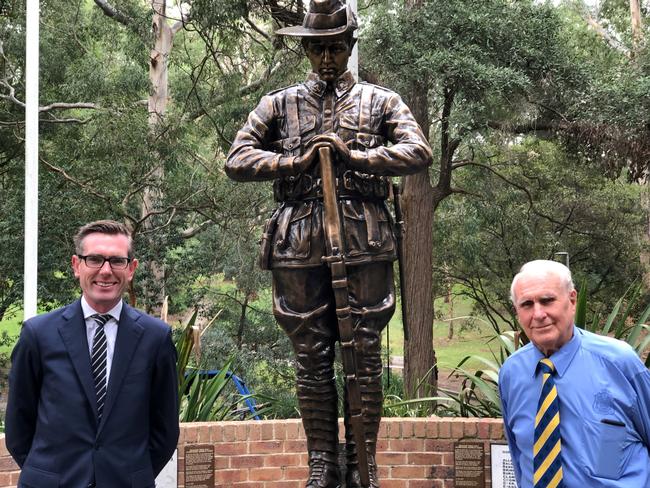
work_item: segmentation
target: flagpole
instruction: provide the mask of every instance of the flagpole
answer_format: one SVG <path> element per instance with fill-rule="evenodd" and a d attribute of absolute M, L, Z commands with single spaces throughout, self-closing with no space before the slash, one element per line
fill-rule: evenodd
<path fill-rule="evenodd" d="M 39 104 L 39 0 L 26 0 L 26 56 L 25 79 L 26 88 L 25 103 L 25 208 L 24 253 L 24 321 L 37 314 L 37 282 L 38 260 L 38 150 Z"/>
<path fill-rule="evenodd" d="M 348 61 L 348 69 L 358 82 L 359 79 L 358 74 L 359 55 L 358 54 L 358 42 L 356 42 L 350 57 Z M 357 17 L 357 21 L 359 22 L 358 9 L 358 5 L 357 0 L 348 0 L 348 4 Z"/>

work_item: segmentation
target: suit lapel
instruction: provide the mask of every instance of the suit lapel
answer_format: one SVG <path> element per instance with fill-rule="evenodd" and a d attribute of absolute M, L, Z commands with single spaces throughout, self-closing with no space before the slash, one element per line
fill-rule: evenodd
<path fill-rule="evenodd" d="M 136 322 L 140 316 L 139 312 L 124 303 L 118 327 L 114 352 L 106 398 L 99 431 L 103 428 L 118 395 L 123 380 L 129 368 L 131 360 L 144 330 L 142 326 Z"/>
<path fill-rule="evenodd" d="M 58 327 L 59 332 L 66 347 L 72 363 L 83 389 L 92 408 L 97 416 L 97 406 L 96 395 L 91 370 L 89 348 L 87 338 L 86 327 L 80 302 L 80 299 L 68 306 L 62 315 L 64 321 Z"/>

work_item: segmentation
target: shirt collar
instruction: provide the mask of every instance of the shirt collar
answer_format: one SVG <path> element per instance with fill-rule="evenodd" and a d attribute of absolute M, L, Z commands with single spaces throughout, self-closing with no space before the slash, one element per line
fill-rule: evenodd
<path fill-rule="evenodd" d="M 559 377 L 562 377 L 570 365 L 581 345 L 582 341 L 582 331 L 574 325 L 573 328 L 573 336 L 569 342 L 564 345 L 549 358 L 553 363 L 555 367 L 556 373 Z M 532 373 L 535 377 L 537 369 L 537 364 L 539 360 L 545 357 L 535 346 L 535 350 L 538 356 L 535 362 L 535 368 Z"/>
<path fill-rule="evenodd" d="M 320 97 L 324 95 L 327 88 L 327 83 L 321 79 L 317 73 L 310 72 L 305 83 L 308 90 L 314 95 Z M 335 82 L 335 89 L 337 97 L 340 97 L 352 88 L 356 82 L 352 73 L 348 70 L 343 73 Z"/>
<path fill-rule="evenodd" d="M 85 320 L 92 316 L 99 313 L 90 306 L 82 294 L 81 301 L 81 305 Z M 113 308 L 107 312 L 115 321 L 119 323 L 119 320 L 123 306 L 123 301 L 119 300 L 117 304 Z"/>

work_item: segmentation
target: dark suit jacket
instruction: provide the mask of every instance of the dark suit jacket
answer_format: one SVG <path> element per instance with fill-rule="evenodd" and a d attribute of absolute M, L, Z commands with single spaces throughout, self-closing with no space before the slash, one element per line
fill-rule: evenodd
<path fill-rule="evenodd" d="M 176 352 L 171 339 L 171 329 L 165 323 L 124 304 L 119 322 L 114 354 L 102 419 L 98 422 L 86 329 L 80 300 L 65 307 L 26 321 L 12 355 L 12 367 L 9 377 L 9 393 L 5 424 L 7 449 L 22 469 L 18 487 L 53 488 L 85 488 L 94 481 L 98 488 L 154 487 L 154 479 L 172 455 L 179 436 L 176 364 Z"/>

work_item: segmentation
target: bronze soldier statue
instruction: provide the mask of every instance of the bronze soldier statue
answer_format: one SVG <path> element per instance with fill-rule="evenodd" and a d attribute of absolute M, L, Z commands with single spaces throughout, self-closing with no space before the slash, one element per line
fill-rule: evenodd
<path fill-rule="evenodd" d="M 280 29 L 277 34 L 299 37 L 313 69 L 305 82 L 266 94 L 237 135 L 227 159 L 226 173 L 237 181 L 274 180 L 274 194 L 279 206 L 265 226 L 260 257 L 262 268 L 272 270 L 274 315 L 294 346 L 297 365 L 297 393 L 309 454 L 309 477 L 306 488 L 336 488 L 341 485 L 337 464 L 338 429 L 337 398 L 333 366 L 336 340 L 340 340 L 347 387 L 344 399 L 347 467 L 346 487 L 379 486 L 375 456 L 382 404 L 381 333 L 395 310 L 393 267 L 397 252 L 392 220 L 386 205 L 389 189 L 389 177 L 416 173 L 431 164 L 431 149 L 408 107 L 395 92 L 370 84 L 356 82 L 346 66 L 355 42 L 356 17 L 341 0 L 312 0 L 302 25 Z M 358 440 L 365 439 L 365 449 L 357 453 Z M 333 205 L 325 210 L 328 194 Z M 339 230 L 340 243 L 332 239 Z"/>

